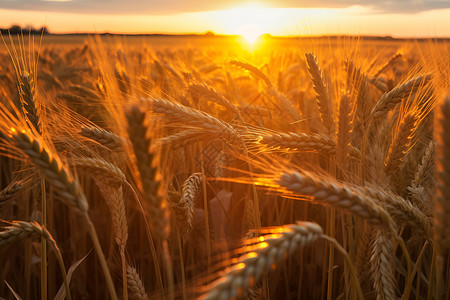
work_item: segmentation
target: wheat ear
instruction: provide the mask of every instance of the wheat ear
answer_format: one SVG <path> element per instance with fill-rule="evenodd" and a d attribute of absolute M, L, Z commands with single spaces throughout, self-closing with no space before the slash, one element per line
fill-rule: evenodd
<path fill-rule="evenodd" d="M 79 186 L 78 181 L 73 178 L 71 174 L 61 162 L 58 156 L 45 147 L 38 139 L 26 133 L 26 131 L 18 131 L 12 128 L 12 135 L 17 147 L 25 153 L 31 161 L 41 172 L 51 184 L 57 188 L 57 191 L 61 197 L 61 201 L 70 206 L 83 213 L 87 212 L 89 207 L 88 203 L 84 195 Z"/>
<path fill-rule="evenodd" d="M 252 286 L 254 282 L 259 281 L 265 273 L 269 272 L 273 266 L 276 266 L 286 254 L 291 255 L 297 250 L 310 244 L 320 238 L 323 232 L 321 227 L 317 224 L 306 222 L 300 222 L 297 224 L 286 225 L 279 227 L 266 230 L 269 234 L 259 237 L 256 244 L 244 247 L 247 254 L 241 256 L 229 267 L 218 275 L 219 278 L 206 287 L 207 290 L 200 299 L 206 300 L 213 299 L 230 299 L 239 297 L 242 292 Z"/>
<path fill-rule="evenodd" d="M 418 167 L 414 175 L 414 177 L 410 187 L 408 187 L 409 193 L 410 191 L 411 200 L 420 210 L 424 211 L 427 216 L 432 216 L 433 212 L 433 205 L 431 204 L 432 196 L 434 192 L 435 184 L 435 176 L 434 176 L 436 149 L 436 143 L 433 139 L 429 144 L 422 158 L 421 163 Z"/>
<path fill-rule="evenodd" d="M 416 113 L 408 113 L 405 117 L 400 124 L 396 132 L 396 136 L 394 137 L 390 146 L 388 155 L 385 161 L 384 168 L 385 173 L 389 175 L 395 174 L 403 164 L 403 160 L 406 154 L 410 149 L 410 148 L 416 127 L 417 117 Z"/>
<path fill-rule="evenodd" d="M 368 90 L 367 76 L 362 72 L 360 68 L 355 67 L 351 61 L 348 61 L 346 65 L 347 67 L 348 77 L 351 82 L 356 93 L 356 100 L 354 109 L 353 120 L 354 127 L 352 139 L 352 144 L 363 149 L 366 147 L 367 135 L 370 119 L 371 103 Z M 361 155 L 365 155 L 365 150 L 363 150 Z"/>
<path fill-rule="evenodd" d="M 182 131 L 160 138 L 156 141 L 161 144 L 161 148 L 169 147 L 172 149 L 178 149 L 184 147 L 188 144 L 196 141 L 203 140 L 216 137 L 214 134 L 206 132 L 206 134 L 203 130 L 199 129 L 192 128 L 187 130 Z"/>
<path fill-rule="evenodd" d="M 14 222 L 6 222 L 11 225 L 6 227 L 4 231 L 0 232 L 0 246 L 8 244 L 24 238 L 32 237 L 34 235 L 39 235 L 49 240 L 52 238 L 48 231 L 46 230 L 40 225 L 36 222 L 12 221 Z"/>
<path fill-rule="evenodd" d="M 127 223 L 126 214 L 125 204 L 124 200 L 122 187 L 116 187 L 109 185 L 106 181 L 106 184 L 102 182 L 100 186 L 102 193 L 106 200 L 111 212 L 113 227 L 115 234 L 116 243 L 117 243 L 122 252 L 124 252 L 128 237 L 128 227 Z"/>
<path fill-rule="evenodd" d="M 40 117 L 41 112 L 36 97 L 36 92 L 35 79 L 32 75 L 25 71 L 19 71 L 17 77 L 18 75 L 18 86 L 22 108 L 26 117 L 30 124 L 37 132 L 42 133 L 42 127 Z"/>
<path fill-rule="evenodd" d="M 128 287 L 130 290 L 130 297 L 135 299 L 142 300 L 148 300 L 149 298 L 145 290 L 145 288 L 139 275 L 137 271 L 133 266 L 127 265 L 127 269 Z"/>
<path fill-rule="evenodd" d="M 421 186 L 427 188 L 433 186 L 435 180 L 433 176 L 434 172 L 434 162 L 436 154 L 436 143 L 433 139 L 429 143 L 421 160 L 421 162 L 416 171 L 411 185 L 413 187 L 417 187 Z"/>
<path fill-rule="evenodd" d="M 116 242 L 119 248 L 122 265 L 122 276 L 123 286 L 124 300 L 128 300 L 128 291 L 127 276 L 126 261 L 125 250 L 128 238 L 128 225 L 126 215 L 125 203 L 123 193 L 122 187 L 114 184 L 106 179 L 100 179 L 98 182 L 102 194 L 105 199 L 110 211 L 114 233 Z"/>
<path fill-rule="evenodd" d="M 266 93 L 276 99 L 280 105 L 280 109 L 283 113 L 287 113 L 292 119 L 292 120 L 297 121 L 302 120 L 302 117 L 299 111 L 292 104 L 292 103 L 288 97 L 283 93 L 278 90 L 273 86 L 272 85 L 266 88 Z"/>
<path fill-rule="evenodd" d="M 56 255 L 61 271 L 64 281 L 64 283 L 68 300 L 71 300 L 71 296 L 70 292 L 69 285 L 66 279 L 66 271 L 65 267 L 60 250 L 56 242 L 51 234 L 47 229 L 36 222 L 32 222 L 14 221 L 10 222 L 2 221 L 11 225 L 7 226 L 4 231 L 0 232 L 0 246 L 17 241 L 24 238 L 31 238 L 32 236 L 39 235 L 50 243 Z"/>
<path fill-rule="evenodd" d="M 189 177 L 182 185 L 181 190 L 181 196 L 178 202 L 172 202 L 172 206 L 175 210 L 178 226 L 182 239 L 185 241 L 188 237 L 193 225 L 192 223 L 194 214 L 194 205 L 199 196 L 202 189 L 202 185 L 203 175 L 200 173 L 192 173 Z"/>
<path fill-rule="evenodd" d="M 398 60 L 403 57 L 402 53 L 396 53 L 383 65 L 376 71 L 373 77 L 377 78 L 378 77 L 387 70 Z"/>
<path fill-rule="evenodd" d="M 254 66 L 248 63 L 233 60 L 229 62 L 229 63 L 239 67 L 248 71 L 255 76 L 263 80 L 267 86 L 271 86 L 272 84 L 270 80 L 261 70 Z"/>
<path fill-rule="evenodd" d="M 78 181 L 73 178 L 71 174 L 61 162 L 57 154 L 50 151 L 37 139 L 23 131 L 18 132 L 17 130 L 11 128 L 11 133 L 12 137 L 15 142 L 17 147 L 25 153 L 31 161 L 41 172 L 44 176 L 56 189 L 62 202 L 73 208 L 83 216 L 95 248 L 112 298 L 117 300 L 117 297 L 112 279 L 94 226 L 88 214 L 89 205 L 84 194 L 80 188 Z"/>
<path fill-rule="evenodd" d="M 376 87 L 377 88 L 382 92 L 384 93 L 388 92 L 389 89 L 385 81 L 386 80 L 380 79 L 382 78 L 368 77 L 367 79 L 369 83 Z"/>
<path fill-rule="evenodd" d="M 298 198 L 307 196 L 312 197 L 316 202 L 343 210 L 359 216 L 374 224 L 379 224 L 391 228 L 395 225 L 390 216 L 382 206 L 378 205 L 374 198 L 365 194 L 363 190 L 359 190 L 355 187 L 338 182 L 334 179 L 323 176 L 318 176 L 306 171 L 290 171 L 275 176 L 272 184 L 278 184 L 277 188 L 284 196 Z"/>
<path fill-rule="evenodd" d="M 77 84 L 71 84 L 66 87 L 66 88 L 74 93 L 90 100 L 96 100 L 100 99 L 99 95 L 94 91 L 84 86 Z"/>
<path fill-rule="evenodd" d="M 242 140 L 236 129 L 232 126 L 223 121 L 222 121 L 215 117 L 199 110 L 176 103 L 157 98 L 145 98 L 147 99 L 142 99 L 144 103 L 148 104 L 149 109 L 160 114 L 164 114 L 169 121 L 186 125 L 196 126 L 208 131 L 219 134 L 219 136 L 229 143 L 238 142 L 242 144 Z"/>
<path fill-rule="evenodd" d="M 104 181 L 109 184 L 116 185 L 120 185 L 127 182 L 126 178 L 122 171 L 115 165 L 105 160 L 98 158 L 77 157 L 73 159 L 72 164 L 79 168 L 85 169 L 95 176 L 100 180 Z"/>
<path fill-rule="evenodd" d="M 337 139 L 336 154 L 339 161 L 345 162 L 345 169 L 347 165 L 347 160 L 346 158 L 350 151 L 351 143 L 351 135 L 353 127 L 352 118 L 352 107 L 349 95 L 344 95 L 341 99 L 339 106 L 339 116 L 337 132 Z"/>
<path fill-rule="evenodd" d="M 23 184 L 24 185 L 22 180 L 16 180 L 12 182 L 0 192 L 0 203 L 4 202 L 10 199 L 16 195 L 18 191 L 19 191 L 23 188 Z"/>
<path fill-rule="evenodd" d="M 157 162 L 155 158 L 155 153 L 150 150 L 151 140 L 146 133 L 148 129 L 145 123 L 145 113 L 136 105 L 132 105 L 126 114 L 128 125 L 128 134 L 136 160 L 136 166 L 138 171 L 141 184 L 141 192 L 150 214 L 150 219 L 154 235 L 161 241 L 167 240 L 169 233 L 169 219 L 166 199 L 163 195 L 158 167 L 156 166 Z"/>
<path fill-rule="evenodd" d="M 43 131 L 42 129 L 41 108 L 37 100 L 36 93 L 36 70 L 32 71 L 33 66 L 30 57 L 27 64 L 24 59 L 25 54 L 24 50 L 24 46 L 19 43 L 20 47 L 20 56 L 16 56 L 16 62 L 13 57 L 13 63 L 15 67 L 18 81 L 18 89 L 21 106 L 19 109 L 23 111 L 24 117 L 30 128 L 33 128 L 38 134 L 42 135 Z M 47 266 L 47 245 L 44 237 L 41 237 L 41 298 L 46 299 L 48 296 L 48 289 L 47 285 L 48 281 L 47 268 L 42 266 Z M 42 221 L 44 226 L 47 226 L 47 200 L 45 190 L 45 180 L 41 178 L 41 205 Z"/>
<path fill-rule="evenodd" d="M 163 249 L 162 250 L 163 261 L 165 266 L 168 285 L 169 289 L 173 289 L 174 284 L 172 264 L 168 247 L 168 239 L 170 231 L 169 224 L 169 210 L 167 206 L 166 194 L 162 192 L 161 180 L 155 152 L 150 149 L 151 140 L 147 135 L 148 128 L 145 123 L 146 114 L 140 110 L 140 106 L 134 104 L 126 111 L 125 115 L 128 125 L 127 131 L 135 157 L 135 163 L 139 176 L 141 193 L 150 216 L 150 221 L 154 235 L 161 244 Z"/>
<path fill-rule="evenodd" d="M 193 84 L 188 87 L 189 94 L 190 93 L 193 97 L 198 98 L 205 98 L 209 100 L 215 101 L 216 103 L 225 107 L 231 111 L 235 113 L 236 117 L 238 117 L 242 122 L 242 117 L 240 113 L 234 105 L 227 99 L 213 88 L 205 85 L 203 83 L 202 85 L 198 84 Z"/>
<path fill-rule="evenodd" d="M 335 140 L 326 135 L 320 134 L 311 134 L 288 132 L 282 132 L 271 130 L 267 130 L 249 129 L 246 133 L 247 136 L 257 144 L 261 144 L 270 149 L 277 150 L 300 151 L 305 152 L 310 151 L 314 151 L 327 154 L 333 154 L 336 150 L 336 144 Z"/>
<path fill-rule="evenodd" d="M 123 145 L 125 144 L 125 140 L 121 137 L 109 131 L 100 128 L 92 127 L 82 127 L 80 134 L 85 137 L 90 139 L 111 150 L 112 151 L 123 151 Z"/>
<path fill-rule="evenodd" d="M 377 295 L 376 300 L 383 300 L 396 299 L 395 293 L 396 283 L 394 273 L 395 257 L 393 240 L 391 234 L 391 233 L 385 231 L 377 230 L 372 245 L 372 251 L 370 259 L 370 267 L 373 281 L 373 285 Z"/>
<path fill-rule="evenodd" d="M 406 225 L 419 230 L 427 238 L 431 237 L 431 225 L 430 221 L 425 214 L 421 210 L 414 206 L 408 201 L 400 196 L 386 189 L 378 187 L 363 186 L 354 186 L 353 188 L 357 190 L 361 194 L 363 194 L 382 206 L 394 219 L 399 226 Z"/>
<path fill-rule="evenodd" d="M 419 76 L 412 79 L 396 87 L 390 91 L 382 95 L 370 113 L 375 120 L 384 116 L 405 97 L 409 96 L 412 93 L 416 92 L 425 85 L 432 79 L 432 75 L 425 75 L 423 76 Z"/>
<path fill-rule="evenodd" d="M 313 87 L 316 93 L 316 98 L 320 113 L 322 121 L 322 123 L 330 135 L 335 135 L 336 131 L 336 127 L 334 119 L 333 105 L 325 80 L 324 76 L 320 67 L 316 56 L 312 53 L 307 53 L 305 54 L 309 72 L 314 85 Z"/>

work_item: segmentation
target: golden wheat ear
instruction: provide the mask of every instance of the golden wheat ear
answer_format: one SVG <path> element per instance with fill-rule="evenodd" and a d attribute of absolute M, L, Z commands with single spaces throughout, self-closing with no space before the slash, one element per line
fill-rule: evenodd
<path fill-rule="evenodd" d="M 74 208 L 81 213 L 87 213 L 89 206 L 84 194 L 80 188 L 78 181 L 73 177 L 66 166 L 61 161 L 57 154 L 46 148 L 42 142 L 36 137 L 34 137 L 25 131 L 19 131 L 12 129 L 11 135 L 17 147 L 25 153 L 25 154 L 36 167 L 40 170 L 42 174 L 57 190 L 61 197 L 61 201 L 69 206 Z"/>
<path fill-rule="evenodd" d="M 136 168 L 139 174 L 140 186 L 145 205 L 150 215 L 150 220 L 154 234 L 158 240 L 163 241 L 167 240 L 169 235 L 169 212 L 165 195 L 163 195 L 161 179 L 157 165 L 158 161 L 157 154 L 153 152 L 150 148 L 152 141 L 147 134 L 148 128 L 145 122 L 146 117 L 146 113 L 142 111 L 139 106 L 133 104 L 126 113 L 128 125 L 128 134 L 135 158 Z"/>
<path fill-rule="evenodd" d="M 135 268 L 129 265 L 127 265 L 127 275 L 128 287 L 130 291 L 130 295 L 132 299 L 144 300 L 148 300 L 149 298 L 145 290 L 143 283 L 139 274 Z"/>
<path fill-rule="evenodd" d="M 194 209 L 194 205 L 199 196 L 202 189 L 202 185 L 203 177 L 202 173 L 192 173 L 186 180 L 182 185 L 181 190 L 181 197 L 176 201 L 172 201 L 171 204 L 174 210 L 176 217 L 177 221 L 177 225 L 181 235 L 183 241 L 187 241 L 190 233 L 193 227 Z"/>
<path fill-rule="evenodd" d="M 1 191 L 0 192 L 0 204 L 3 202 L 7 201 L 15 196 L 19 191 L 23 189 L 24 185 L 24 182 L 21 180 L 14 180 L 6 187 Z"/>
<path fill-rule="evenodd" d="M 241 256 L 229 267 L 224 271 L 216 275 L 220 278 L 206 286 L 206 292 L 199 298 L 203 300 L 222 299 L 230 299 L 242 296 L 243 291 L 245 291 L 255 283 L 261 280 L 262 276 L 267 273 L 275 266 L 287 255 L 292 255 L 295 251 L 312 243 L 322 236 L 323 231 L 321 227 L 315 223 L 303 222 L 269 229 L 269 233 L 265 236 L 258 238 L 259 243 L 252 246 L 248 246 L 245 250 L 246 254 Z"/>
<path fill-rule="evenodd" d="M 320 112 L 322 123 L 328 134 L 332 135 L 336 135 L 336 126 L 334 118 L 333 103 L 329 93 L 323 73 L 319 65 L 317 57 L 312 53 L 305 54 L 309 73 L 313 82 L 316 95 L 317 104 Z"/>
<path fill-rule="evenodd" d="M 416 92 L 430 82 L 433 77 L 432 75 L 425 75 L 416 77 L 396 87 L 390 91 L 382 95 L 371 112 L 372 117 L 375 119 L 381 118 L 387 115 L 388 112 L 401 102 L 403 98 L 408 97 L 412 94 Z"/>
<path fill-rule="evenodd" d="M 41 105 L 38 101 L 37 94 L 37 71 L 36 67 L 37 63 L 37 59 L 34 52 L 35 48 L 34 39 L 29 41 L 29 49 L 25 49 L 25 43 L 23 35 L 18 38 L 19 47 L 16 47 L 10 34 L 11 50 L 5 43 L 14 67 L 16 75 L 17 89 L 19 93 L 20 107 L 16 108 L 23 113 L 22 114 L 31 128 L 33 128 L 40 134 L 42 134 L 42 118 L 41 120 L 42 110 Z"/>
<path fill-rule="evenodd" d="M 83 127 L 80 132 L 81 135 L 96 142 L 112 151 L 122 151 L 125 144 L 125 140 L 118 135 L 106 130 L 100 128 L 94 127 Z"/>

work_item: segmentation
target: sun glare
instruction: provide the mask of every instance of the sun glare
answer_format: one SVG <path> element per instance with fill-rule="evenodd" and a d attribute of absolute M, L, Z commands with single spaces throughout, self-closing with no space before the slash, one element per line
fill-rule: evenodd
<path fill-rule="evenodd" d="M 254 43 L 260 35 L 271 32 L 276 29 L 276 24 L 278 20 L 278 15 L 273 13 L 273 9 L 261 5 L 256 3 L 250 3 L 246 5 L 221 11 L 217 11 L 214 15 L 216 20 L 227 34 L 241 35 L 250 43 Z"/>
<path fill-rule="evenodd" d="M 264 33 L 263 31 L 258 25 L 254 24 L 248 24 L 239 29 L 239 34 L 241 35 L 251 44 L 255 43 L 258 39 L 258 37 Z"/>

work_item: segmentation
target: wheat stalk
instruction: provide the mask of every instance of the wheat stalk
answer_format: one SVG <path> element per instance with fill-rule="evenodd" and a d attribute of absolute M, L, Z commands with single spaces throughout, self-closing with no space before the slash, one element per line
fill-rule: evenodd
<path fill-rule="evenodd" d="M 440 105 L 439 113 L 437 116 L 436 132 L 437 146 L 436 169 L 436 188 L 437 186 L 435 201 L 436 209 L 435 207 L 434 230 L 434 241 L 436 244 L 442 256 L 450 250 L 450 195 L 447 190 L 450 185 L 449 167 L 448 164 L 450 152 L 450 140 L 448 136 L 450 125 L 450 96 L 448 93 Z"/>

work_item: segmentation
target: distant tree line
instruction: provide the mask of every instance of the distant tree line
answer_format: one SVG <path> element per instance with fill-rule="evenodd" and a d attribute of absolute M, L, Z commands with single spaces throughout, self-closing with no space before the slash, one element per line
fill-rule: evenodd
<path fill-rule="evenodd" d="M 17 25 L 12 25 L 11 27 L 7 28 L 0 28 L 1 35 L 2 34 L 6 34 L 10 33 L 12 35 L 23 34 L 25 35 L 30 34 L 34 35 L 35 34 L 49 34 L 48 28 L 44 26 L 38 29 L 35 28 L 31 26 L 26 27 L 22 28 L 21 26 Z"/>

